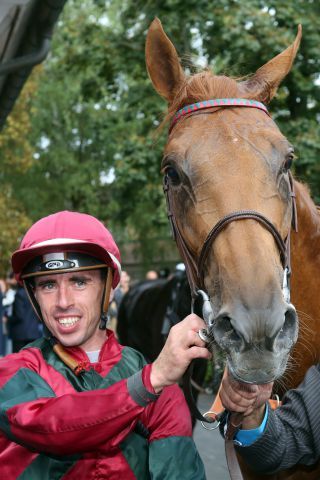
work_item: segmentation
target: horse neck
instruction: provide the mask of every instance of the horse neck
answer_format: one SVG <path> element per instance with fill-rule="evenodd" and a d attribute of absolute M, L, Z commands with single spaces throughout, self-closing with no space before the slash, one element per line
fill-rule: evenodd
<path fill-rule="evenodd" d="M 300 183 L 295 181 L 294 185 L 296 196 L 296 200 L 298 223 L 298 232 L 293 232 L 291 236 L 292 244 L 292 260 L 302 258 L 306 263 L 311 257 L 318 270 L 319 275 L 320 259 L 320 255 L 316 255 L 320 250 L 320 213 L 310 196 L 307 187 Z"/>
<path fill-rule="evenodd" d="M 291 236 L 292 268 L 294 276 L 299 275 L 301 281 L 306 281 L 309 283 L 320 277 L 319 273 L 320 269 L 320 213 L 310 196 L 309 192 L 306 186 L 300 183 L 295 181 L 294 186 L 296 195 L 296 199 L 298 222 L 298 232 L 292 232 Z"/>
<path fill-rule="evenodd" d="M 291 255 L 292 271 L 291 284 L 292 302 L 297 310 L 299 317 L 299 336 L 298 341 L 293 350 L 292 355 L 295 365 L 299 367 L 290 371 L 285 382 L 287 388 L 294 388 L 301 382 L 306 371 L 309 367 L 320 360 L 320 315 L 319 310 L 320 272 L 320 213 L 310 197 L 308 189 L 298 182 L 294 182 L 295 189 L 298 221 L 298 232 L 291 232 Z"/>

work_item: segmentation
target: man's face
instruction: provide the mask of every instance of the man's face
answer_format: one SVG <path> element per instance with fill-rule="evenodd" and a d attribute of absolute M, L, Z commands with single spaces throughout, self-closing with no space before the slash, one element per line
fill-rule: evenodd
<path fill-rule="evenodd" d="M 120 284 L 121 288 L 122 288 L 126 291 L 128 290 L 130 281 L 130 277 L 125 270 L 121 272 Z"/>
<path fill-rule="evenodd" d="M 86 351 L 91 351 L 100 349 L 105 339 L 105 332 L 99 329 L 99 325 L 101 310 L 101 306 L 104 284 L 99 270 L 90 270 L 70 273 L 66 273 L 51 275 L 46 275 L 35 278 L 35 295 L 36 299 L 39 304 L 45 324 L 52 334 L 63 346 L 80 346 Z"/>

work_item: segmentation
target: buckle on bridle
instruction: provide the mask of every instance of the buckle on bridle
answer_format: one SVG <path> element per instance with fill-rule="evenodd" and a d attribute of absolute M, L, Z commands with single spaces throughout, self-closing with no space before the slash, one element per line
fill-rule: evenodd
<path fill-rule="evenodd" d="M 199 330 L 198 333 L 199 337 L 206 343 L 212 342 L 213 338 L 212 333 L 211 335 L 210 330 L 214 323 L 214 316 L 211 304 L 207 293 L 200 289 L 196 291 L 196 296 L 192 298 L 191 312 L 194 313 L 195 300 L 201 296 L 202 302 L 202 317 L 207 327 Z"/>
<path fill-rule="evenodd" d="M 283 273 L 283 279 L 282 290 L 284 299 L 289 305 L 290 303 L 290 281 L 291 273 L 289 270 L 288 266 L 286 266 Z"/>

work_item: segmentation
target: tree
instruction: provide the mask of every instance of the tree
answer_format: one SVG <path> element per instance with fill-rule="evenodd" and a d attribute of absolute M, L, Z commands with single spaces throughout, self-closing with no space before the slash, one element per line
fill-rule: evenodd
<path fill-rule="evenodd" d="M 23 206 L 32 220 L 58 209 L 66 208 L 89 212 L 106 221 L 119 240 L 138 239 L 146 259 L 152 259 L 155 247 L 151 240 L 155 236 L 169 236 L 160 169 L 162 153 L 166 135 L 165 130 L 157 137 L 155 132 L 166 110 L 166 104 L 153 90 L 145 69 L 144 48 L 146 30 L 156 15 L 161 19 L 189 71 L 206 65 L 218 74 L 225 73 L 235 76 L 247 75 L 284 49 L 293 41 L 299 22 L 303 24 L 303 38 L 300 50 L 292 72 L 281 87 L 271 106 L 271 112 L 283 132 L 296 147 L 298 157 L 295 165 L 296 175 L 310 184 L 315 201 L 320 201 L 319 123 L 320 71 L 318 52 L 320 37 L 320 3 L 312 0 L 267 0 L 217 0 L 212 4 L 203 0 L 156 0 L 149 2 L 126 0 L 69 0 L 56 30 L 52 51 L 42 70 L 32 108 L 25 111 L 32 124 L 32 132 L 24 139 L 27 168 L 10 173 L 11 192 L 17 202 Z M 10 164 L 15 164 L 23 156 L 15 147 L 10 154 Z"/>
<path fill-rule="evenodd" d="M 5 277 L 9 273 L 11 268 L 9 260 L 13 251 L 17 249 L 18 244 L 26 230 L 31 224 L 30 220 L 24 212 L 22 207 L 18 204 L 14 198 L 11 188 L 7 186 L 2 189 L 0 196 L 0 223 L 3 227 L 0 231 L 0 273 L 1 277 Z"/>
<path fill-rule="evenodd" d="M 31 221 L 26 212 L 23 200 L 19 202 L 16 197 L 15 184 L 14 179 L 24 176 L 32 164 L 33 160 L 33 149 L 30 140 L 31 125 L 29 112 L 31 108 L 32 98 L 37 85 L 39 69 L 34 74 L 32 80 L 27 83 L 12 113 L 8 119 L 6 126 L 0 138 L 0 150 L 1 166 L 0 175 L 1 181 L 0 204 L 0 276 L 4 277 L 10 271 L 10 264 L 9 260 L 12 253 L 18 246 L 19 242 L 27 228 L 31 225 Z"/>

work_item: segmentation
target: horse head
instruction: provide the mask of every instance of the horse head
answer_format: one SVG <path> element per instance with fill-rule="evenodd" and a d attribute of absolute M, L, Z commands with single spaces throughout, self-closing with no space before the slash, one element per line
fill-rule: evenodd
<path fill-rule="evenodd" d="M 277 127 L 264 106 L 272 99 L 281 81 L 290 70 L 300 43 L 301 27 L 293 44 L 259 69 L 251 77 L 237 81 L 225 76 L 217 76 L 208 70 L 192 75 L 186 75 L 182 68 L 175 48 L 163 30 L 159 20 L 155 19 L 149 28 L 146 44 L 146 60 L 148 72 L 155 89 L 168 103 L 167 119 L 171 124 L 162 164 L 166 187 L 169 191 L 169 206 L 180 251 L 187 265 L 192 290 L 200 288 L 206 291 L 209 297 L 212 311 L 209 333 L 221 349 L 226 353 L 229 366 L 234 375 L 242 381 L 262 383 L 271 381 L 281 376 L 284 372 L 291 348 L 297 339 L 298 325 L 296 312 L 283 288 L 288 252 L 293 203 L 289 170 L 293 157 L 293 148 Z M 256 108 L 242 108 L 240 99 L 246 99 L 248 105 Z M 222 101 L 208 102 L 213 99 L 227 99 Z"/>

